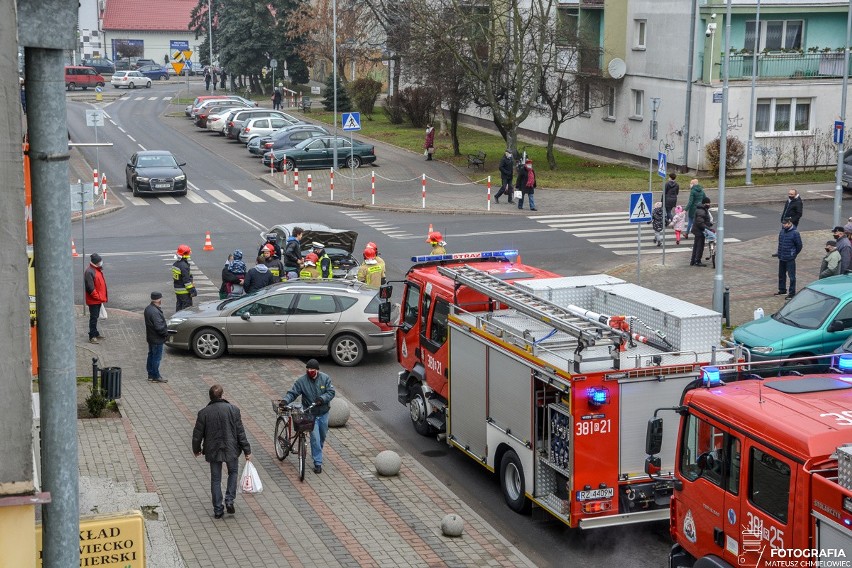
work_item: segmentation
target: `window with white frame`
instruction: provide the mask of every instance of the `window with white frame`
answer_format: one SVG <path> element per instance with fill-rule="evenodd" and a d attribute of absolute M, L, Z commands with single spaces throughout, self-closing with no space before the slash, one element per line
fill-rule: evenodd
<path fill-rule="evenodd" d="M 643 119 L 644 96 L 644 92 L 645 91 L 641 90 L 631 89 L 632 97 L 632 113 L 630 118 L 637 119 Z"/>
<path fill-rule="evenodd" d="M 614 87 L 608 87 L 607 96 L 607 106 L 606 108 L 607 114 L 606 118 L 611 119 L 615 119 L 615 94 L 616 92 Z"/>
<path fill-rule="evenodd" d="M 647 21 L 643 19 L 634 20 L 635 26 L 634 48 L 642 50 L 646 48 L 646 37 Z"/>
<path fill-rule="evenodd" d="M 804 24 L 803 20 L 761 20 L 758 47 L 758 52 L 766 49 L 770 51 L 779 51 L 783 49 L 801 49 Z M 745 49 L 752 50 L 754 45 L 756 25 L 756 21 L 747 21 L 744 43 Z"/>
<path fill-rule="evenodd" d="M 811 106 L 813 102 L 811 98 L 793 98 L 776 98 L 758 99 L 756 107 L 755 126 L 755 132 L 765 134 L 802 133 L 811 131 Z"/>

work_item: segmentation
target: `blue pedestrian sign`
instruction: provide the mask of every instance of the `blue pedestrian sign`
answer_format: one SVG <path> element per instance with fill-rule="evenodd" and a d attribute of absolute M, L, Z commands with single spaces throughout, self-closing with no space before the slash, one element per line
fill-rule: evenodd
<path fill-rule="evenodd" d="M 833 138 L 833 143 L 841 146 L 844 142 L 844 121 L 834 121 Z"/>
<path fill-rule="evenodd" d="M 652 213 L 651 204 L 653 198 L 651 192 L 643 192 L 641 193 L 632 193 L 630 198 L 629 221 L 632 223 L 645 223 L 650 222 Z"/>
<path fill-rule="evenodd" d="M 663 152 L 658 152 L 658 169 L 657 173 L 661 178 L 665 178 L 667 174 L 667 155 Z"/>
<path fill-rule="evenodd" d="M 352 112 L 350 113 L 342 113 L 342 129 L 345 131 L 357 131 L 361 129 L 360 112 Z"/>

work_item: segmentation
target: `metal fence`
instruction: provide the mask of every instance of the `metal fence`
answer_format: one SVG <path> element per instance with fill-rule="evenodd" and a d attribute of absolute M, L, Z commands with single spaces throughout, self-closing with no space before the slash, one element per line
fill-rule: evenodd
<path fill-rule="evenodd" d="M 842 77 L 843 73 L 844 54 L 840 52 L 828 53 L 763 53 L 757 55 L 757 73 L 758 79 L 772 79 L 783 78 L 800 79 Z M 729 76 L 731 80 L 751 78 L 752 74 L 754 56 L 750 54 L 731 54 L 730 59 Z M 852 61 L 850 61 L 850 69 L 846 69 L 848 75 L 852 67 Z"/>

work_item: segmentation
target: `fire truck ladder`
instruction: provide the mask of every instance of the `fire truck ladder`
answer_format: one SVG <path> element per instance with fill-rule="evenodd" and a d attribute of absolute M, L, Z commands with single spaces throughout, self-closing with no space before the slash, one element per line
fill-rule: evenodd
<path fill-rule="evenodd" d="M 610 345 L 614 347 L 611 354 L 615 368 L 619 368 L 619 349 L 629 338 L 625 332 L 617 330 L 603 323 L 590 321 L 580 317 L 557 305 L 547 301 L 489 274 L 469 266 L 453 267 L 437 266 L 438 273 L 453 279 L 457 285 L 464 285 L 522 313 L 548 325 L 575 338 L 578 342 L 576 364 L 581 360 L 580 353 L 585 347 Z"/>

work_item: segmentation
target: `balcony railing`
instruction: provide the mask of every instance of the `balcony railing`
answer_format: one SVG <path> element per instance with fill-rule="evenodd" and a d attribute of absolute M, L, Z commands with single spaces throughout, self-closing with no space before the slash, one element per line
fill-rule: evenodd
<path fill-rule="evenodd" d="M 799 79 L 843 77 L 844 54 L 836 52 L 829 53 L 810 53 L 806 54 L 792 53 L 762 53 L 757 55 L 757 71 L 758 79 L 775 79 L 782 78 Z M 730 59 L 729 77 L 733 80 L 751 78 L 753 65 L 753 54 L 731 54 Z M 852 68 L 852 60 L 849 67 Z"/>
<path fill-rule="evenodd" d="M 602 75 L 603 55 L 603 49 L 598 47 L 581 47 L 579 50 L 579 69 L 580 73 L 590 75 Z"/>

